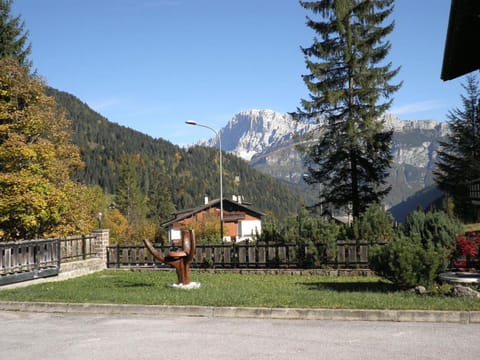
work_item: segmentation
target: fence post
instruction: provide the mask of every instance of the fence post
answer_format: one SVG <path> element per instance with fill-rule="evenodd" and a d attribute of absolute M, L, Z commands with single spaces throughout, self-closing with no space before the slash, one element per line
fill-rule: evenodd
<path fill-rule="evenodd" d="M 109 245 L 109 229 L 99 229 L 93 231 L 93 235 L 95 236 L 95 240 L 93 248 L 97 256 L 103 260 L 103 263 L 106 268 L 107 264 L 107 248 Z"/>
<path fill-rule="evenodd" d="M 238 264 L 237 265 L 238 259 L 238 248 L 235 242 L 232 246 L 231 250 L 232 258 L 232 266 L 233 268 L 237 268 Z"/>
<path fill-rule="evenodd" d="M 85 235 L 82 235 L 81 237 L 82 253 L 82 259 L 85 260 L 87 256 L 86 255 L 86 239 Z"/>
<path fill-rule="evenodd" d="M 116 247 L 116 268 L 120 268 L 120 246 L 117 242 Z"/>
<path fill-rule="evenodd" d="M 38 274 L 40 266 L 39 252 L 39 248 L 38 244 L 34 244 L 33 246 L 34 264 L 34 274 Z"/>
<path fill-rule="evenodd" d="M 57 240 L 56 238 L 56 242 L 55 244 L 56 248 L 57 264 L 58 269 L 60 270 L 61 266 L 61 257 L 62 259 L 61 252 L 61 242 L 59 237 Z"/>

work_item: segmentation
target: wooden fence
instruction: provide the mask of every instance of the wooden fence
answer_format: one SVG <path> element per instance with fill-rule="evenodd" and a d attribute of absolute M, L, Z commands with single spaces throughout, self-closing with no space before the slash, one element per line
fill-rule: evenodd
<path fill-rule="evenodd" d="M 44 277 L 58 275 L 61 262 L 65 262 L 85 259 L 95 255 L 93 252 L 93 242 L 96 236 L 90 236 L 72 237 L 61 239 L 50 239 L 0 243 L 0 285 L 2 285 Z"/>
<path fill-rule="evenodd" d="M 292 243 L 287 244 L 265 243 L 258 243 L 254 242 L 248 243 L 231 244 L 197 245 L 196 255 L 192 264 L 192 268 L 311 268 L 320 267 L 343 268 L 368 268 L 368 251 L 370 244 L 365 241 L 338 241 L 335 249 L 328 249 L 322 244 L 316 244 L 314 249 L 304 245 Z M 166 265 L 157 262 L 145 247 L 132 245 L 116 245 L 107 247 L 107 268 L 144 267 L 167 267 Z M 155 244 L 156 248 L 164 254 L 168 253 L 169 245 Z"/>
<path fill-rule="evenodd" d="M 85 235 L 77 237 L 69 237 L 58 240 L 60 241 L 61 258 L 62 262 L 66 262 L 79 260 L 83 260 L 97 255 L 95 251 L 94 243 L 97 237 L 93 235 Z"/>

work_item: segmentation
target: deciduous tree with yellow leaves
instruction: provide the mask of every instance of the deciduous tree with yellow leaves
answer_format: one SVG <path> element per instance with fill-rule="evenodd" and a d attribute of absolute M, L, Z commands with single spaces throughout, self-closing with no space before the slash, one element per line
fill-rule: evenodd
<path fill-rule="evenodd" d="M 98 197 L 92 194 L 93 190 L 77 184 L 70 179 L 70 175 L 82 166 L 79 149 L 70 142 L 70 123 L 52 98 L 45 95 L 43 82 L 38 78 L 30 74 L 28 68 L 19 64 L 17 58 L 2 58 L 0 62 L 0 240 L 5 241 L 62 235 L 74 231 L 89 231 L 94 225 L 93 208 Z"/>

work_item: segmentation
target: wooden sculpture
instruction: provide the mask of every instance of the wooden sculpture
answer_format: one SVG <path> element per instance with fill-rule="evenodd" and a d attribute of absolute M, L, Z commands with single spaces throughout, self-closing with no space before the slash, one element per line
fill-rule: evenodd
<path fill-rule="evenodd" d="M 149 240 L 144 240 L 144 243 L 150 253 L 161 262 L 169 265 L 175 268 L 176 270 L 178 280 L 178 284 L 185 285 L 190 285 L 190 265 L 194 257 L 196 249 L 196 244 L 194 232 L 193 230 L 183 230 L 181 236 L 182 238 L 179 246 L 173 247 L 169 249 L 168 253 L 164 256 L 157 250 Z"/>

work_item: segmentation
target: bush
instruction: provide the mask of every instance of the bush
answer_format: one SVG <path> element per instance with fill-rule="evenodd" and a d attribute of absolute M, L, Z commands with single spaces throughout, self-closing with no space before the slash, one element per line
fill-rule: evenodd
<path fill-rule="evenodd" d="M 337 241 L 343 228 L 332 221 L 328 221 L 322 218 L 311 215 L 307 210 L 303 209 L 296 216 L 292 216 L 280 224 L 276 223 L 264 223 L 262 230 L 262 234 L 257 236 L 257 241 L 281 243 L 297 243 L 297 256 L 299 260 L 299 266 L 304 268 L 319 267 L 327 261 L 333 261 L 337 255 Z"/>
<path fill-rule="evenodd" d="M 417 239 L 407 237 L 400 233 L 393 241 L 383 246 L 376 246 L 371 249 L 369 262 L 371 269 L 381 276 L 391 281 L 396 286 L 400 288 L 410 288 L 417 285 L 430 286 L 434 283 L 437 274 L 441 266 L 444 255 L 444 250 L 431 242 L 425 245 Z"/>
<path fill-rule="evenodd" d="M 337 242 L 340 232 L 340 226 L 333 222 L 317 217 L 309 216 L 306 211 L 300 211 L 296 219 L 296 231 L 297 229 L 296 239 L 299 249 L 300 266 L 305 267 L 319 267 L 326 262 L 334 260 L 337 254 Z"/>
<path fill-rule="evenodd" d="M 442 260 L 442 265 L 440 270 L 445 270 L 451 266 L 456 247 L 456 239 L 457 235 L 463 232 L 463 225 L 456 219 L 448 216 L 445 212 L 439 211 L 425 213 L 424 211 L 417 210 L 407 217 L 403 230 L 404 234 L 408 237 L 421 241 L 424 247 L 428 247 L 429 242 L 444 249 L 444 256 Z"/>
<path fill-rule="evenodd" d="M 392 242 L 382 247 L 375 247 L 370 250 L 370 268 L 379 275 L 388 279 L 401 288 L 406 288 L 418 285 L 432 286 L 438 273 L 447 269 L 451 262 L 455 250 L 456 234 L 462 230 L 461 224 L 442 212 L 428 212 L 416 211 L 407 217 L 406 223 Z"/>
<path fill-rule="evenodd" d="M 457 236 L 456 249 L 455 251 L 453 264 L 456 269 L 460 271 L 469 271 L 473 267 L 478 266 L 480 260 L 478 256 L 479 255 L 480 237 L 480 233 L 471 232 L 473 233 L 461 234 Z"/>
<path fill-rule="evenodd" d="M 282 244 L 286 242 L 284 235 L 284 229 L 276 223 L 272 222 L 273 223 L 266 223 L 262 224 L 262 230 L 261 234 L 256 233 L 255 239 L 259 242 L 271 242 L 278 243 Z"/>
<path fill-rule="evenodd" d="M 354 234 L 356 238 L 368 241 L 371 244 L 385 243 L 391 241 L 394 235 L 393 224 L 394 220 L 391 215 L 386 212 L 381 204 L 373 202 L 361 216 L 354 226 Z"/>
<path fill-rule="evenodd" d="M 431 242 L 450 249 L 455 249 L 456 235 L 463 232 L 463 226 L 459 221 L 454 218 L 449 216 L 443 211 L 425 212 L 417 210 L 407 217 L 404 227 L 404 232 L 407 236 L 414 237 L 419 237 L 424 243 Z"/>

